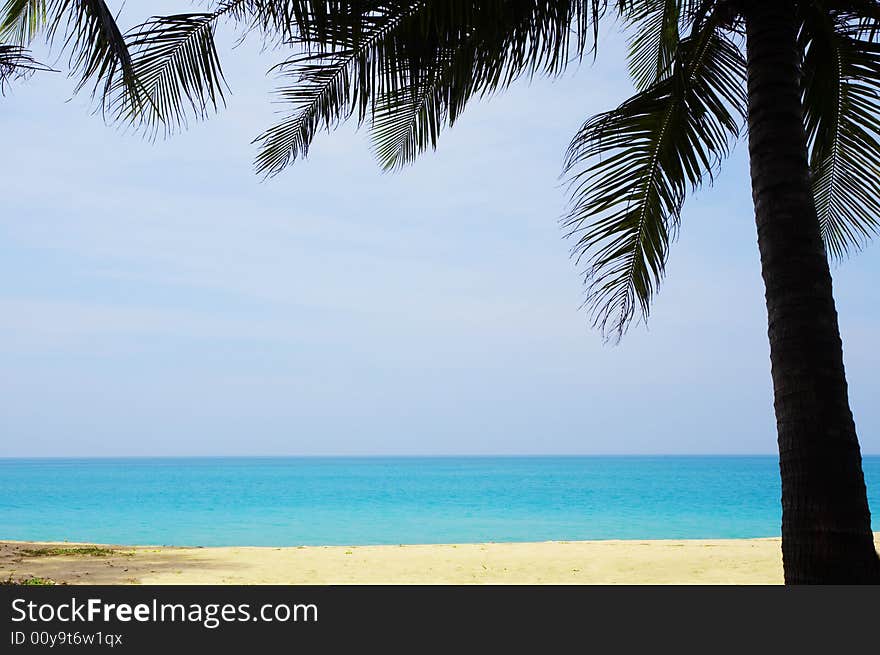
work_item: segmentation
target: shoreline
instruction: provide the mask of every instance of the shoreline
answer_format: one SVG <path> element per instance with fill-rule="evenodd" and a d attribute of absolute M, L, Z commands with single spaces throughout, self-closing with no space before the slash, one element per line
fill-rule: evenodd
<path fill-rule="evenodd" d="M 729 540 L 622 540 L 380 546 L 200 547 L 103 545 L 67 542 L 0 541 L 0 578 L 50 580 L 60 584 L 616 584 L 769 584 L 782 582 L 780 538 Z M 91 547 L 95 554 L 80 554 Z M 38 551 L 67 553 L 46 555 Z"/>
<path fill-rule="evenodd" d="M 540 542 L 363 546 L 211 547 L 129 546 L 59 542 L 0 541 L 0 580 L 40 579 L 61 584 L 269 584 L 319 585 L 336 584 L 779 584 L 783 583 L 780 537 L 748 539 L 559 541 Z M 880 533 L 875 533 L 875 543 L 880 549 Z"/>

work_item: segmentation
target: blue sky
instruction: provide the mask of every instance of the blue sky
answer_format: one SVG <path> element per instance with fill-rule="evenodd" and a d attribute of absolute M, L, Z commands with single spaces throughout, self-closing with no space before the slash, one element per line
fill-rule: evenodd
<path fill-rule="evenodd" d="M 471 109 L 441 140 L 440 148 L 401 173 L 382 174 L 370 154 L 368 134 L 349 125 L 316 141 L 311 157 L 267 183 L 253 175 L 251 139 L 273 120 L 271 59 L 252 42 L 231 51 L 233 32 L 225 30 L 221 39 L 231 94 L 224 112 L 172 139 L 152 143 L 104 124 L 84 94 L 70 99 L 74 83 L 61 74 L 44 74 L 16 86 L 0 102 L 5 157 L 0 158 L 3 204 L 0 220 L 0 456 L 418 454 L 774 453 L 775 437 L 765 316 L 744 143 L 739 144 L 713 187 L 691 197 L 649 325 L 634 327 L 619 346 L 604 345 L 581 305 L 582 284 L 558 224 L 567 198 L 558 177 L 565 145 L 584 118 L 619 103 L 630 90 L 619 37 L 604 40 L 597 65 L 586 63 L 559 80 L 524 83 Z M 864 453 L 880 453 L 880 389 L 878 251 L 876 245 L 833 270 L 851 397 Z"/>

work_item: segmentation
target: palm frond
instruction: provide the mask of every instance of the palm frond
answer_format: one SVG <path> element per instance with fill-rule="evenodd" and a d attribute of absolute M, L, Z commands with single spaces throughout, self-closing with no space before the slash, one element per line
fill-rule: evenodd
<path fill-rule="evenodd" d="M 803 88 L 805 119 L 809 140 L 813 190 L 824 242 L 829 256 L 839 259 L 863 247 L 880 229 L 880 191 L 877 181 L 880 176 L 880 44 L 860 34 L 860 27 L 838 17 L 822 12 L 809 15 L 802 36 L 805 50 Z"/>
<path fill-rule="evenodd" d="M 117 89 L 133 104 L 137 102 L 137 86 L 127 45 L 113 14 L 103 0 L 7 0 L 3 8 L 0 36 L 14 39 L 18 45 L 28 46 L 41 31 L 45 31 L 50 42 L 59 39 L 63 42 L 63 49 L 69 52 L 70 74 L 78 76 L 77 92 L 93 81 L 92 96 L 100 95 L 102 104 L 109 98 L 111 89 Z"/>
<path fill-rule="evenodd" d="M 674 55 L 683 34 L 704 23 L 707 15 L 716 5 L 716 0 L 629 0 L 622 9 L 625 20 L 632 31 L 628 41 L 628 63 L 631 77 L 638 90 L 644 90 L 671 74 Z"/>
<path fill-rule="evenodd" d="M 154 17 L 130 31 L 126 37 L 132 53 L 132 65 L 138 84 L 139 97 L 134 103 L 126 94 L 117 94 L 113 101 L 114 119 L 130 123 L 153 132 L 161 125 L 167 134 L 185 124 L 189 115 L 202 119 L 211 108 L 216 109 L 224 100 L 225 83 L 214 39 L 216 21 L 221 14 L 213 12 L 183 14 Z"/>
<path fill-rule="evenodd" d="M 352 23 L 360 27 L 349 32 L 337 22 L 333 27 L 312 21 L 321 30 L 319 38 L 304 36 L 317 49 L 289 59 L 277 67 L 282 76 L 294 78 L 294 84 L 282 86 L 276 93 L 279 100 L 291 108 L 282 119 L 255 139 L 259 149 L 255 165 L 258 174 L 275 175 L 295 160 L 307 156 L 312 140 L 320 130 L 329 130 L 358 111 L 360 120 L 365 116 L 374 93 L 380 93 L 385 76 L 378 69 L 392 60 L 387 55 L 390 35 L 400 23 L 424 7 L 421 3 L 401 3 L 394 10 L 363 17 Z"/>
<path fill-rule="evenodd" d="M 876 41 L 880 36 L 880 2 L 876 0 L 833 0 L 829 2 L 822 2 L 821 6 L 814 2 L 807 9 L 808 14 L 823 9 L 831 11 L 833 16 L 845 23 L 849 23 L 850 28 L 855 28 L 852 34 L 860 38 Z"/>
<path fill-rule="evenodd" d="M 0 44 L 0 94 L 5 93 L 6 85 L 10 80 L 25 77 L 36 71 L 51 71 L 54 70 L 36 61 L 27 49 L 19 45 Z"/>
<path fill-rule="evenodd" d="M 679 25 L 681 19 L 682 5 L 681 0 L 635 0 L 627 17 L 627 22 L 634 26 L 633 36 L 629 39 L 628 62 L 631 76 L 638 90 L 644 90 L 671 74 L 671 69 L 675 52 L 680 40 Z"/>
<path fill-rule="evenodd" d="M 300 18 L 299 37 L 306 45 L 306 52 L 284 62 L 277 70 L 295 82 L 281 87 L 277 97 L 292 108 L 281 121 L 257 138 L 260 148 L 256 164 L 259 173 L 273 175 L 307 153 L 314 134 L 356 114 L 359 123 L 372 114 L 374 147 L 384 166 L 392 168 L 410 160 L 431 143 L 444 126 L 452 123 L 470 98 L 504 88 L 522 75 L 557 74 L 587 50 L 591 30 L 609 3 L 592 0 L 577 2 L 553 0 L 537 3 L 511 3 L 504 0 L 488 0 L 477 4 L 468 0 L 354 3 L 328 3 L 332 10 Z"/>
<path fill-rule="evenodd" d="M 253 30 L 260 30 L 266 39 L 281 43 L 308 43 L 315 33 L 326 21 L 326 16 L 337 6 L 336 12 L 343 12 L 342 8 L 357 5 L 368 13 L 376 2 L 318 2 L 306 0 L 224 0 L 212 3 L 212 11 L 153 17 L 128 32 L 127 37 L 143 100 L 140 105 L 130 106 L 123 97 L 114 100 L 117 120 L 132 123 L 151 133 L 162 126 L 167 134 L 186 124 L 190 118 L 202 119 L 225 102 L 226 84 L 215 42 L 215 32 L 220 19 L 229 19 L 242 27 L 245 34 Z M 345 23 L 355 30 L 359 24 L 353 20 Z"/>
<path fill-rule="evenodd" d="M 111 101 L 114 117 L 118 121 L 131 124 L 153 136 L 161 127 L 167 135 L 186 125 L 190 118 L 202 119 L 225 103 L 226 84 L 215 42 L 216 28 L 221 19 L 229 19 L 243 27 L 245 32 L 260 28 L 266 35 L 283 42 L 292 40 L 302 5 L 312 3 L 294 0 L 223 0 L 211 3 L 211 11 L 154 16 L 129 31 L 125 36 L 132 55 L 132 65 L 138 84 L 139 97 L 133 98 L 116 89 Z"/>
<path fill-rule="evenodd" d="M 422 85 L 410 87 L 386 94 L 378 101 L 372 117 L 371 133 L 373 138 L 373 150 L 383 169 L 390 170 L 401 167 L 412 160 L 429 147 L 435 147 L 441 130 L 449 113 L 442 97 L 443 89 L 437 77 L 425 81 Z"/>
<path fill-rule="evenodd" d="M 100 93 L 102 103 L 109 98 L 111 89 L 118 88 L 135 103 L 138 96 L 137 86 L 127 45 L 114 16 L 103 0 L 49 0 L 48 4 L 50 17 L 48 25 L 50 40 L 63 31 L 64 45 L 71 53 L 70 58 L 71 71 L 78 72 L 80 79 L 76 90 L 82 89 L 94 78 L 93 95 Z"/>
<path fill-rule="evenodd" d="M 48 20 L 47 4 L 45 0 L 6 0 L 0 12 L 0 39 L 9 40 L 18 45 L 25 46 L 31 43 L 36 36 L 45 26 Z"/>
<path fill-rule="evenodd" d="M 672 73 L 611 111 L 599 115 L 585 123 L 568 148 L 565 169 L 572 195 L 572 208 L 563 223 L 569 236 L 577 239 L 572 251 L 577 262 L 586 261 L 587 300 L 595 324 L 608 338 L 619 339 L 627 329 L 638 309 L 646 320 L 653 295 L 663 276 L 669 247 L 676 234 L 682 207 L 688 188 L 695 188 L 710 176 L 728 152 L 731 140 L 737 135 L 745 112 L 744 79 L 745 63 L 738 48 L 725 38 L 711 22 L 680 42 L 675 52 Z"/>
<path fill-rule="evenodd" d="M 431 54 L 418 60 L 418 64 L 402 71 L 401 78 L 391 91 L 380 95 L 373 104 L 371 129 L 374 151 L 384 169 L 390 170 L 410 163 L 428 147 L 435 147 L 440 133 L 445 127 L 452 126 L 473 97 L 489 95 L 508 86 L 523 75 L 532 76 L 540 72 L 551 76 L 561 73 L 573 59 L 578 59 L 586 52 L 590 25 L 596 17 L 588 7 L 566 7 L 561 3 L 546 2 L 537 4 L 521 3 L 501 10 L 497 7 L 483 5 L 469 17 L 470 23 L 453 38 L 438 41 L 425 50 Z M 413 39 L 424 45 L 424 36 L 416 34 L 402 36 L 403 43 Z"/>

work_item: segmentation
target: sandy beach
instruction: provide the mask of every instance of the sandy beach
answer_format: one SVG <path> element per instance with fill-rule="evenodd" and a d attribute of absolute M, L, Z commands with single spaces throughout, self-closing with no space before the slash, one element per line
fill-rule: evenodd
<path fill-rule="evenodd" d="M 731 540 L 670 540 L 463 544 L 433 545 L 293 547 L 227 547 L 191 548 L 0 541 L 0 577 L 4 580 L 40 579 L 62 584 L 593 584 L 782 584 L 782 567 L 779 538 Z M 874 536 L 880 548 L 880 532 Z"/>

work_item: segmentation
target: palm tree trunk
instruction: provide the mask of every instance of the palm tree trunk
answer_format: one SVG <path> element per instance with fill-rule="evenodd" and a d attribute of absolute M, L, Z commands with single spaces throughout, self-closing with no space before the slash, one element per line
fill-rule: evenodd
<path fill-rule="evenodd" d="M 748 116 L 752 187 L 767 308 L 782 488 L 782 549 L 786 583 L 880 583 L 880 561 L 874 548 L 859 446 L 849 403 L 832 282 L 811 190 L 800 88 L 800 56 L 796 41 L 795 3 L 790 0 L 749 0 L 744 11 L 746 19 L 749 105 Z"/>

